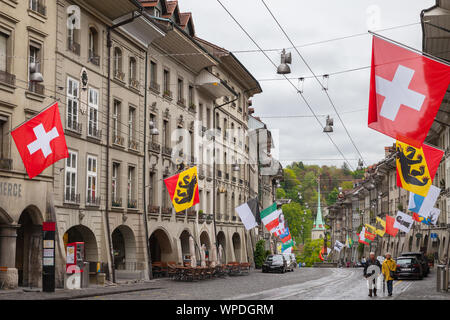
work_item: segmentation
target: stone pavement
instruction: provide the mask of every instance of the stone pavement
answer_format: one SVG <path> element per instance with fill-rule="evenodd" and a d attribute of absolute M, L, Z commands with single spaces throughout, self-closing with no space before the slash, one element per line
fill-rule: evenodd
<path fill-rule="evenodd" d="M 130 281 L 102 286 L 98 285 L 90 285 L 89 287 L 76 290 L 62 289 L 56 288 L 54 293 L 41 292 L 41 289 L 20 288 L 12 290 L 4 289 L 0 291 L 0 301 L 3 300 L 67 300 L 71 299 L 95 297 L 97 296 L 121 294 L 130 292 L 143 291 L 149 291 L 159 289 L 161 288 L 159 279 L 135 282 L 134 281 Z"/>

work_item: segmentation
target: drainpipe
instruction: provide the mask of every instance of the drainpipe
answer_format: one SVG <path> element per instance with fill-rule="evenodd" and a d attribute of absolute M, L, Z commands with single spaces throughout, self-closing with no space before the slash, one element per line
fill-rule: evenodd
<path fill-rule="evenodd" d="M 133 21 L 136 17 L 137 18 L 142 15 L 142 9 L 141 12 L 136 16 L 133 11 L 131 18 L 123 21 L 117 24 L 107 27 L 107 38 L 108 64 L 107 68 L 108 72 L 107 91 L 107 130 L 106 157 L 106 185 L 105 208 L 105 217 L 108 242 L 109 251 L 111 263 L 109 270 L 112 276 L 113 283 L 117 282 L 116 281 L 114 263 L 113 249 L 109 221 L 109 183 L 110 149 L 110 110 L 111 88 L 111 47 L 112 49 L 111 31 L 118 27 L 119 27 Z"/>

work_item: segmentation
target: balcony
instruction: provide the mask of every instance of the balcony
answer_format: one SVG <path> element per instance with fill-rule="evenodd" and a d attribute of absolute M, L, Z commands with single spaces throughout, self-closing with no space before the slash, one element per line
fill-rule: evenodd
<path fill-rule="evenodd" d="M 151 81 L 150 84 L 149 89 L 158 94 L 160 93 L 160 85 L 155 81 Z"/>
<path fill-rule="evenodd" d="M 77 55 L 80 55 L 80 44 L 75 42 L 73 39 L 70 38 L 69 37 L 67 41 L 68 45 L 68 50 L 72 52 Z"/>
<path fill-rule="evenodd" d="M 95 65 L 98 66 L 100 65 L 100 58 L 94 51 L 90 50 L 89 51 L 89 62 L 90 62 Z"/>
<path fill-rule="evenodd" d="M 160 207 L 161 206 L 149 205 L 148 206 L 148 213 L 151 215 L 159 215 Z"/>
<path fill-rule="evenodd" d="M 124 82 L 125 74 L 125 73 L 119 70 L 115 70 L 114 73 L 114 78 L 123 82 Z"/>
<path fill-rule="evenodd" d="M 148 143 L 148 147 L 149 151 L 156 152 L 154 153 L 159 153 L 161 149 L 161 147 L 159 143 L 154 142 L 151 141 Z"/>
<path fill-rule="evenodd" d="M 229 215 L 224 215 L 224 221 L 229 221 L 230 217 Z"/>
<path fill-rule="evenodd" d="M 33 82 L 29 82 L 28 89 L 28 91 L 36 94 L 43 95 L 44 95 L 45 86 L 39 83 Z"/>
<path fill-rule="evenodd" d="M 114 199 L 114 198 L 110 201 L 112 201 L 111 206 L 117 208 L 121 208 L 122 206 L 122 198 L 118 198 Z"/>
<path fill-rule="evenodd" d="M 5 71 L 0 70 L 0 83 L 6 84 L 8 85 L 15 86 L 16 76 Z"/>
<path fill-rule="evenodd" d="M 101 198 L 94 195 L 88 194 L 86 200 L 86 205 L 90 206 L 94 206 L 98 207 L 100 206 Z"/>
<path fill-rule="evenodd" d="M 163 95 L 163 97 L 171 101 L 173 99 L 172 92 L 169 90 L 164 90 Z"/>
<path fill-rule="evenodd" d="M 80 196 L 79 192 L 77 195 L 75 192 L 67 191 L 64 194 L 64 203 L 73 204 L 79 205 L 80 203 Z"/>
<path fill-rule="evenodd" d="M 161 214 L 165 216 L 171 216 L 172 214 L 172 209 L 170 208 L 163 207 L 161 210 Z"/>
<path fill-rule="evenodd" d="M 195 220 L 197 216 L 197 211 L 192 209 L 193 210 L 188 210 L 187 212 L 187 216 L 189 220 Z"/>
<path fill-rule="evenodd" d="M 137 140 L 129 139 L 128 144 L 128 148 L 133 151 L 138 152 L 139 150 L 139 142 L 135 141 Z"/>
<path fill-rule="evenodd" d="M 127 204 L 127 208 L 130 209 L 137 209 L 137 200 L 133 199 L 128 199 Z"/>
<path fill-rule="evenodd" d="M 213 219 L 213 215 L 212 214 L 208 214 L 206 217 L 206 223 L 208 224 L 212 223 Z"/>
<path fill-rule="evenodd" d="M 178 98 L 177 104 L 182 107 L 184 108 L 186 107 L 185 103 L 185 99 L 183 98 Z"/>
<path fill-rule="evenodd" d="M 167 156 L 171 156 L 172 152 L 172 148 L 171 147 L 163 146 L 162 149 L 162 154 Z"/>
<path fill-rule="evenodd" d="M 198 175 L 200 180 L 203 180 L 205 177 L 205 171 L 203 167 L 204 166 L 200 166 L 199 168 Z"/>
<path fill-rule="evenodd" d="M 66 129 L 70 131 L 81 135 L 82 131 L 82 124 L 77 121 L 70 119 L 68 119 Z"/>
<path fill-rule="evenodd" d="M 0 158 L 0 170 L 12 170 L 12 159 L 4 158 Z"/>
<path fill-rule="evenodd" d="M 134 79 L 130 79 L 129 82 L 130 89 L 131 88 L 137 90 L 139 90 L 139 85 L 140 85 L 138 80 Z"/>
<path fill-rule="evenodd" d="M 88 137 L 93 138 L 100 140 L 102 135 L 102 131 L 96 129 L 91 126 L 89 126 L 88 131 Z"/>
<path fill-rule="evenodd" d="M 200 213 L 201 209 L 198 214 L 198 221 L 200 224 L 205 222 L 207 218 L 208 215 L 205 213 L 201 212 Z"/>
<path fill-rule="evenodd" d="M 123 147 L 124 145 L 124 138 L 121 136 L 117 135 L 113 135 L 112 140 L 114 145 L 117 145 Z"/>
<path fill-rule="evenodd" d="M 44 16 L 46 16 L 46 6 L 40 1 L 31 1 L 30 4 L 30 10 L 38 13 Z"/>

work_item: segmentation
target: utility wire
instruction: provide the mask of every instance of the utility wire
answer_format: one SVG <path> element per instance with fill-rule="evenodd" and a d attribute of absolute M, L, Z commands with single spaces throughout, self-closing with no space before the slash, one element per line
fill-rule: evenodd
<path fill-rule="evenodd" d="M 274 119 L 279 118 L 283 119 L 288 118 L 310 118 L 315 116 L 307 115 L 283 115 L 279 116 L 275 115 L 265 115 L 259 116 L 259 115 L 255 117 L 261 118 Z M 352 110 L 351 111 L 341 112 L 341 114 L 355 113 L 365 111 L 368 109 L 366 108 L 362 109 Z M 325 115 L 316 115 L 319 117 L 326 117 L 327 115 L 323 114 Z"/>
<path fill-rule="evenodd" d="M 216 0 L 228 14 L 240 28 L 247 36 L 261 51 L 266 57 L 274 66 L 276 68 L 278 67 L 277 66 L 267 54 L 267 53 L 263 51 L 261 47 L 259 45 L 236 19 L 230 12 L 222 3 L 220 0 Z M 314 112 L 314 111 L 304 96 L 298 89 L 294 83 L 284 75 L 283 75 L 285 78 L 292 86 L 301 97 L 312 113 L 322 129 L 324 129 L 324 127 L 319 119 Z M 332 143 L 352 170 L 353 170 L 353 168 L 342 152 L 328 133 L 326 133 L 326 134 Z"/>
<path fill-rule="evenodd" d="M 278 20 L 268 6 L 264 0 L 260 0 L 264 5 L 270 14 L 285 36 L 291 44 L 309 70 L 321 87 L 325 93 L 330 103 L 335 111 L 351 142 L 366 166 L 367 164 L 362 155 L 360 151 L 356 145 L 339 113 L 335 106 L 335 105 L 330 96 L 328 92 L 327 88 L 325 88 L 321 82 L 315 74 L 312 69 L 308 63 L 297 48 L 293 43 L 293 42 Z"/>

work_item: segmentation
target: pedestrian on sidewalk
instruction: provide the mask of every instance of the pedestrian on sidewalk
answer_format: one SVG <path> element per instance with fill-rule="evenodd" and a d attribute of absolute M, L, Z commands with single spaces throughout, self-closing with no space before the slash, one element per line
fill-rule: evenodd
<path fill-rule="evenodd" d="M 385 258 L 387 258 L 383 261 L 382 268 L 382 272 L 385 280 L 387 284 L 388 294 L 388 296 L 392 296 L 393 288 L 393 281 L 394 279 L 393 274 L 396 270 L 397 266 L 395 261 L 392 258 L 390 253 L 389 252 L 385 254 Z"/>
<path fill-rule="evenodd" d="M 369 297 L 372 297 L 372 292 L 374 296 L 377 296 L 377 286 L 379 286 L 378 280 L 379 280 L 381 273 L 381 267 L 382 267 L 379 261 L 375 258 L 375 254 L 374 252 L 370 252 L 369 257 L 364 266 L 364 276 L 367 280 L 367 283 L 369 291 Z M 371 269 L 370 273 L 368 273 L 368 269 L 372 266 L 375 266 L 369 269 Z M 371 275 L 375 274 L 375 276 Z"/>

